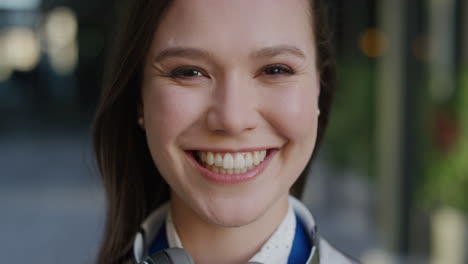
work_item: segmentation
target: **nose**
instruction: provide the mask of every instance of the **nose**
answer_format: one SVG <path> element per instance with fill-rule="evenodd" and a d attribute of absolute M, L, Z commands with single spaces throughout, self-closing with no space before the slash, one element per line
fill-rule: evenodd
<path fill-rule="evenodd" d="M 217 85 L 213 93 L 213 99 L 212 104 L 207 114 L 207 125 L 209 130 L 219 134 L 230 135 L 238 135 L 247 131 L 250 131 L 256 128 L 259 120 L 258 105 L 254 89 L 247 80 L 244 80 L 234 77 L 227 78 L 221 83 Z"/>

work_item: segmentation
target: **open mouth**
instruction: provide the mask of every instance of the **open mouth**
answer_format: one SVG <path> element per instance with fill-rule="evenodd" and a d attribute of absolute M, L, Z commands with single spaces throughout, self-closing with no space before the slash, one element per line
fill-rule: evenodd
<path fill-rule="evenodd" d="M 199 164 L 206 169 L 216 173 L 232 175 L 235 174 L 243 174 L 253 170 L 262 163 L 272 150 L 270 149 L 265 149 L 263 150 L 244 152 L 228 153 L 214 152 L 196 151 L 192 151 L 192 155 Z"/>

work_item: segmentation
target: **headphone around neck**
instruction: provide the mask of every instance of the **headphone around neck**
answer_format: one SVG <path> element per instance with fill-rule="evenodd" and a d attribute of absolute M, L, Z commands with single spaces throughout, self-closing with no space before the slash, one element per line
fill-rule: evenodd
<path fill-rule="evenodd" d="M 143 260 L 140 264 L 195 264 L 192 258 L 184 249 L 180 248 L 169 248 L 167 249 L 161 250 L 148 257 Z M 245 264 L 263 264 L 258 262 L 249 262 Z"/>

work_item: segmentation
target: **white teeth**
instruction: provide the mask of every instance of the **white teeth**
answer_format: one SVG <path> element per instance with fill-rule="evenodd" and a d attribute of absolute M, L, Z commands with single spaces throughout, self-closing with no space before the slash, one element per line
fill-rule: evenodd
<path fill-rule="evenodd" d="M 249 167 L 253 165 L 252 155 L 251 153 L 247 153 L 245 156 L 245 165 L 243 166 L 248 167 Z"/>
<path fill-rule="evenodd" d="M 204 166 L 209 169 L 217 173 L 228 174 L 235 174 L 244 173 L 250 170 L 259 164 L 265 159 L 268 150 L 260 150 L 262 151 L 257 151 L 242 153 L 218 153 L 198 151 L 197 154 L 199 159 Z"/>
<path fill-rule="evenodd" d="M 206 163 L 211 166 L 212 165 L 214 164 L 214 157 L 212 152 L 208 152 L 206 156 Z"/>
<path fill-rule="evenodd" d="M 226 169 L 232 169 L 234 166 L 234 160 L 231 154 L 229 153 L 228 153 L 224 155 L 223 164 L 223 168 Z"/>
<path fill-rule="evenodd" d="M 245 164 L 245 162 L 244 158 L 242 154 L 236 153 L 235 155 L 234 164 L 234 168 L 239 169 L 244 168 Z"/>
<path fill-rule="evenodd" d="M 253 163 L 254 165 L 258 165 L 260 162 L 260 156 L 258 151 L 255 151 L 253 154 Z"/>
<path fill-rule="evenodd" d="M 224 166 L 223 165 L 223 159 L 221 155 L 222 154 L 217 153 L 215 157 L 215 166 L 220 167 Z"/>

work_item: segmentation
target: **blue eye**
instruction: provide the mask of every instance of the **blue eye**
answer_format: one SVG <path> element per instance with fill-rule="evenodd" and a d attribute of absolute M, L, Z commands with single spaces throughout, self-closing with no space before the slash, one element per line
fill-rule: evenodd
<path fill-rule="evenodd" d="M 271 65 L 273 66 L 268 66 L 263 69 L 263 73 L 267 75 L 272 75 L 289 74 L 294 74 L 295 72 L 291 69 L 288 67 L 281 65 Z"/>
<path fill-rule="evenodd" d="M 178 68 L 174 70 L 170 73 L 170 77 L 175 78 L 182 78 L 199 77 L 204 76 L 204 75 L 201 70 L 194 68 L 185 67 L 181 68 Z"/>

